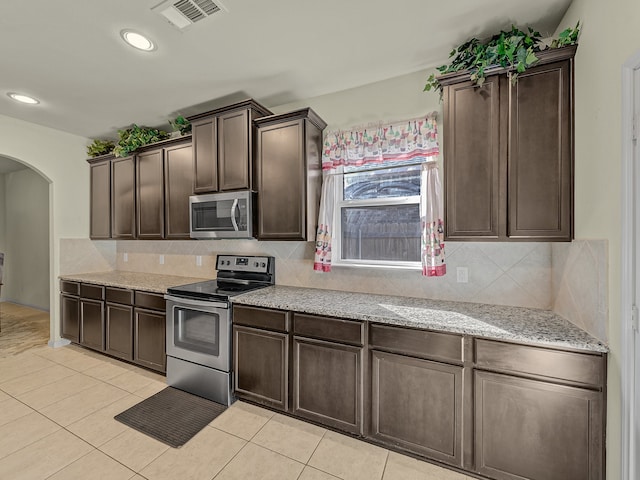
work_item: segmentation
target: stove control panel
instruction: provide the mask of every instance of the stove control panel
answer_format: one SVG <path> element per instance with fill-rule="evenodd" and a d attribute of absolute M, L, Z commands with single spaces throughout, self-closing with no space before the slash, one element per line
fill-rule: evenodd
<path fill-rule="evenodd" d="M 274 262 L 274 257 L 264 256 L 247 256 L 225 255 L 217 255 L 216 270 L 221 271 L 250 272 L 255 273 L 271 273 L 273 270 L 272 262 Z"/>

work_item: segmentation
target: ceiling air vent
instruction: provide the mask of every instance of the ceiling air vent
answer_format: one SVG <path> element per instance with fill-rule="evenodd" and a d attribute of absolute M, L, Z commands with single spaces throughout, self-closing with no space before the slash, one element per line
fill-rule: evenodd
<path fill-rule="evenodd" d="M 153 11 L 160 14 L 179 29 L 184 29 L 219 12 L 226 10 L 217 0 L 214 4 L 213 0 L 168 0 L 152 8 Z"/>

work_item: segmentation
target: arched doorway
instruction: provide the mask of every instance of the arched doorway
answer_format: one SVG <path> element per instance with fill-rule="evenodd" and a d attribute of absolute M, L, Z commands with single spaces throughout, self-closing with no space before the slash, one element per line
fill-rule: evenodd
<path fill-rule="evenodd" d="M 49 312 L 51 308 L 51 300 L 50 192 L 51 182 L 47 177 L 26 163 L 10 157 L 0 155 L 0 252 L 5 253 L 3 272 L 3 284 L 0 300 Z"/>

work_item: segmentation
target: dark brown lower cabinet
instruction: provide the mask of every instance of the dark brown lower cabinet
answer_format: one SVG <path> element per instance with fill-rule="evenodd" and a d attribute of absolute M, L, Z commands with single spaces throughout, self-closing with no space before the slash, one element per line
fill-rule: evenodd
<path fill-rule="evenodd" d="M 602 392 L 476 370 L 475 375 L 475 443 L 476 469 L 480 474 L 497 479 L 513 479 L 552 480 L 583 479 L 594 480 L 603 478 L 603 397 Z"/>
<path fill-rule="evenodd" d="M 133 360 L 133 307 L 130 305 L 123 305 L 108 303 L 106 305 L 106 325 L 105 352 L 111 355 L 128 360 Z"/>
<path fill-rule="evenodd" d="M 134 336 L 135 342 L 133 350 L 134 354 L 133 360 L 137 363 L 146 367 L 162 372 L 166 372 L 166 316 L 165 312 L 144 309 L 136 307 L 134 313 Z"/>
<path fill-rule="evenodd" d="M 76 343 L 79 342 L 79 299 L 77 296 L 66 295 L 62 294 L 60 298 L 61 314 L 61 337 Z"/>
<path fill-rule="evenodd" d="M 285 411 L 289 408 L 289 391 L 288 387 L 289 375 L 289 335 L 285 333 L 274 332 L 248 327 L 233 325 L 233 356 L 235 392 L 238 398 L 242 398 L 274 408 Z"/>
<path fill-rule="evenodd" d="M 68 281 L 61 281 L 61 336 L 84 346 L 162 373 L 166 372 L 166 316 L 164 295 L 160 293 L 137 291 L 125 288 L 111 287 Z"/>
<path fill-rule="evenodd" d="M 104 302 L 99 300 L 80 298 L 80 344 L 93 349 L 101 351 L 105 351 L 104 338 Z"/>
<path fill-rule="evenodd" d="M 296 336 L 293 340 L 293 414 L 353 433 L 362 434 L 363 396 L 363 348 Z"/>
<path fill-rule="evenodd" d="M 462 396 L 463 378 L 463 367 L 390 353 L 371 350 L 371 437 L 391 446 L 397 446 L 415 453 L 457 466 L 462 466 L 462 444 L 463 432 L 462 428 L 463 408 Z"/>

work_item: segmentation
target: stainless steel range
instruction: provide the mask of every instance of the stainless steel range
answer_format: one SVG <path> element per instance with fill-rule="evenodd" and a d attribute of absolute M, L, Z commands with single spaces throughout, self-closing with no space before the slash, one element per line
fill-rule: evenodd
<path fill-rule="evenodd" d="M 216 261 L 217 279 L 169 288 L 166 296 L 167 304 L 167 385 L 195 394 L 228 406 L 234 401 L 232 379 L 232 335 L 230 301 L 233 296 L 275 284 L 275 257 L 258 256 L 218 255 Z"/>

